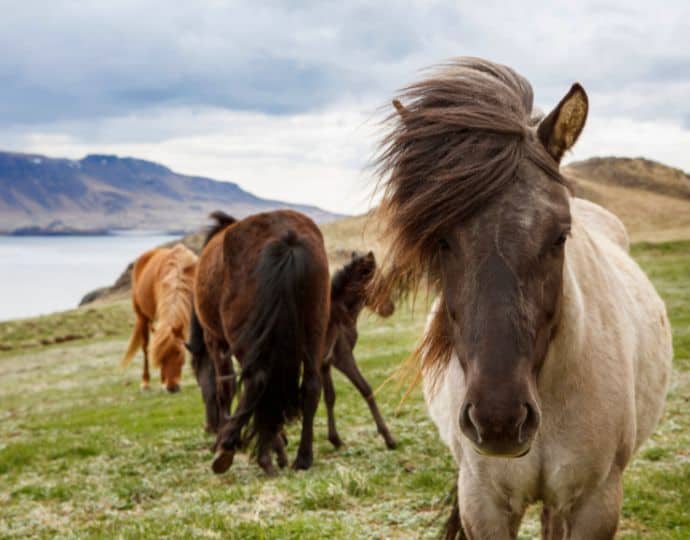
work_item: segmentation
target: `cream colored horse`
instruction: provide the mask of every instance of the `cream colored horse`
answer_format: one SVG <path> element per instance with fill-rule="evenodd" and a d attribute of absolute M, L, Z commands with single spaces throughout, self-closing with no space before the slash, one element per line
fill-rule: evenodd
<path fill-rule="evenodd" d="M 440 293 L 418 354 L 429 412 L 459 466 L 457 511 L 451 523 L 471 539 L 514 539 L 527 506 L 542 501 L 542 537 L 550 539 L 592 540 L 612 538 L 616 533 L 622 500 L 622 473 L 636 450 L 649 437 L 661 416 L 671 369 L 672 341 L 665 306 L 646 276 L 629 255 L 626 230 L 615 216 L 594 204 L 573 198 L 559 169 L 561 158 L 577 141 L 587 118 L 588 97 L 577 83 L 547 116 L 534 117 L 531 85 L 510 68 L 475 58 L 458 58 L 426 79 L 410 86 L 394 104 L 398 113 L 384 142 L 379 165 L 384 176 L 381 213 L 389 247 L 374 294 L 381 302 L 389 291 L 408 292 L 425 279 Z"/>
<path fill-rule="evenodd" d="M 622 500 L 621 474 L 635 451 L 651 435 L 662 413 L 671 367 L 672 351 L 671 332 L 664 304 L 645 275 L 627 253 L 626 229 L 613 214 L 590 202 L 572 198 L 572 236 L 566 247 L 563 288 L 562 330 L 551 343 L 538 382 L 542 411 L 541 426 L 528 455 L 517 459 L 486 457 L 475 452 L 457 423 L 463 399 L 464 374 L 455 356 L 438 378 L 424 376 L 424 391 L 429 413 L 459 467 L 458 500 L 463 513 L 472 514 L 476 538 L 513 538 L 520 519 L 530 502 L 544 501 L 543 530 L 545 538 L 567 538 L 587 540 L 610 537 L 610 526 L 601 529 L 602 522 L 616 524 Z"/>

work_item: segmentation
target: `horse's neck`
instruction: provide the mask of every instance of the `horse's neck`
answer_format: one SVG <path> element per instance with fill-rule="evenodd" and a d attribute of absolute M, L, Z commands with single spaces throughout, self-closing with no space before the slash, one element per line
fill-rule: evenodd
<path fill-rule="evenodd" d="M 569 374 L 581 371 L 587 367 L 583 365 L 583 360 L 586 356 L 585 351 L 589 337 L 589 330 L 587 324 L 587 313 L 591 310 L 596 299 L 592 298 L 591 289 L 582 287 L 583 276 L 587 279 L 597 279 L 596 270 L 588 267 L 592 264 L 583 253 L 591 239 L 586 230 L 578 230 L 578 245 L 574 246 L 566 252 L 563 271 L 562 304 L 557 330 L 551 342 L 544 367 L 545 375 L 563 379 Z M 588 275 L 593 271 L 593 275 Z"/>

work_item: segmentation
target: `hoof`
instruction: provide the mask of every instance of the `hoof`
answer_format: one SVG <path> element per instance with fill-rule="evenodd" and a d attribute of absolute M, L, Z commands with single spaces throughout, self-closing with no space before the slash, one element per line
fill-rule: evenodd
<path fill-rule="evenodd" d="M 339 436 L 335 435 L 337 436 L 329 437 L 328 439 L 331 444 L 337 449 L 341 448 L 343 445 L 343 443 Z"/>
<path fill-rule="evenodd" d="M 221 450 L 216 453 L 212 465 L 212 469 L 215 474 L 221 474 L 227 471 L 231 466 L 233 462 L 234 456 L 234 451 L 225 451 Z"/>
<path fill-rule="evenodd" d="M 265 474 L 269 477 L 274 477 L 278 475 L 278 472 L 276 468 L 271 464 L 272 465 L 266 465 L 268 466 L 261 465 L 261 467 Z"/>
<path fill-rule="evenodd" d="M 389 437 L 385 439 L 386 447 L 390 450 L 396 449 L 397 445 L 397 441 L 393 438 Z"/>
<path fill-rule="evenodd" d="M 295 470 L 308 470 L 312 465 L 313 457 L 299 457 L 299 455 L 293 464 L 292 468 Z"/>

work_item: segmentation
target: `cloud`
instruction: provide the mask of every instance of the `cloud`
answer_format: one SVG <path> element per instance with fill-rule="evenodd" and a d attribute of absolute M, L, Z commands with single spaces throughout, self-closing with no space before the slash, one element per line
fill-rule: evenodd
<path fill-rule="evenodd" d="M 376 107 L 387 104 L 397 89 L 419 78 L 421 69 L 460 54 L 480 56 L 513 66 L 533 83 L 537 105 L 548 111 L 577 79 L 590 94 L 590 125 L 576 155 L 583 157 L 604 152 L 645 154 L 688 169 L 686 145 L 690 119 L 690 3 L 679 0 L 664 3 L 663 9 L 645 2 L 499 2 L 459 3 L 447 1 L 373 2 L 220 2 L 209 0 L 185 3 L 156 0 L 83 2 L 79 0 L 57 0 L 49 5 L 37 0 L 28 0 L 5 7 L 0 26 L 0 147 L 79 157 L 86 152 L 114 152 L 158 160 L 180 171 L 234 180 L 262 195 L 318 203 L 334 210 L 362 210 L 367 206 L 364 185 L 372 184 L 364 167 L 377 139 L 369 122 Z"/>
<path fill-rule="evenodd" d="M 104 120 L 100 122 L 74 122 L 70 124 L 69 135 L 52 125 L 37 126 L 0 132 L 0 148 L 77 159 L 89 153 L 109 153 L 142 157 L 165 164 L 177 172 L 236 182 L 244 188 L 262 197 L 293 202 L 310 202 L 339 213 L 357 213 L 368 207 L 374 182 L 367 165 L 377 139 L 375 117 L 356 110 L 343 110 L 285 115 L 211 109 L 190 110 L 185 107 Z M 148 128 L 142 133 L 137 131 L 142 125 Z"/>

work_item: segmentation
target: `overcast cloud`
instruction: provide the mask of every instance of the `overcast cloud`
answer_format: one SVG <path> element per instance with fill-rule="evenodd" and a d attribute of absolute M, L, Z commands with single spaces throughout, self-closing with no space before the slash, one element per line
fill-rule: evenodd
<path fill-rule="evenodd" d="M 418 78 L 423 68 L 461 54 L 480 56 L 511 65 L 533 82 L 537 104 L 544 109 L 552 107 L 576 79 L 584 85 L 591 97 L 590 123 L 570 160 L 597 155 L 644 155 L 690 171 L 690 2 L 549 2 L 444 2 L 312 2 L 239 2 L 102 1 L 0 2 L 0 148 L 78 158 L 89 152 L 115 153 L 159 161 L 181 172 L 234 181 L 262 196 L 317 204 L 336 211 L 357 212 L 366 210 L 371 182 L 365 166 L 375 146 L 377 109 L 388 102 L 396 89 Z"/>

